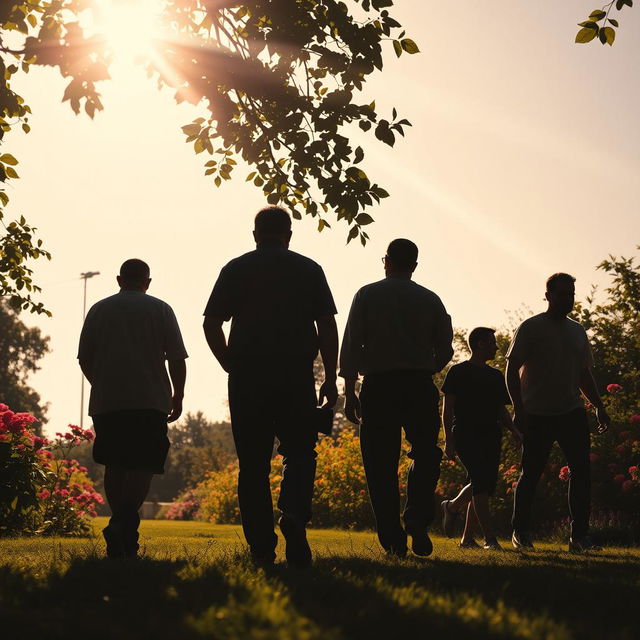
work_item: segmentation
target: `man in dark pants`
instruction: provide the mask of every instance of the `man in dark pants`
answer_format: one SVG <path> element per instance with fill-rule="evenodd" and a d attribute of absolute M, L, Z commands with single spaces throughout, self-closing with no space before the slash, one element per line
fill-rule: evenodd
<path fill-rule="evenodd" d="M 316 463 L 317 424 L 316 419 L 317 398 L 312 364 L 320 349 L 326 378 L 320 389 L 319 400 L 332 408 L 337 400 L 336 373 L 338 342 L 334 316 L 336 309 L 322 268 L 311 260 L 288 249 L 291 236 L 291 218 L 284 209 L 269 207 L 258 212 L 255 218 L 254 238 L 258 248 L 229 262 L 221 271 L 205 310 L 204 331 L 211 350 L 229 376 L 229 402 L 233 434 L 239 461 L 238 495 L 244 533 L 253 557 L 257 562 L 270 564 L 274 561 L 277 538 L 274 527 L 269 475 L 274 439 L 279 441 L 278 451 L 283 457 L 283 477 L 278 505 L 281 512 L 280 527 L 286 541 L 286 557 L 290 566 L 305 567 L 312 563 L 305 528 L 310 518 Z M 232 322 L 228 345 L 221 325 L 230 318 Z"/>
<path fill-rule="evenodd" d="M 96 303 L 88 312 L 81 334 L 78 358 L 83 372 L 91 385 L 89 409 L 96 435 L 93 450 L 94 461 L 105 465 L 104 489 L 113 515 L 104 531 L 108 558 L 136 557 L 138 549 L 139 510 L 148 493 L 153 474 L 162 474 L 169 447 L 167 423 L 178 419 L 181 413 L 186 373 L 185 360 L 187 356 L 175 316 L 170 306 L 161 300 L 145 294 L 151 281 L 149 267 L 143 260 L 131 259 L 124 262 L 117 277 L 121 292 Z"/>
<path fill-rule="evenodd" d="M 601 401 L 591 370 L 593 362 L 586 332 L 581 325 L 566 316 L 573 310 L 575 294 L 575 279 L 567 273 L 556 273 L 547 279 L 545 297 L 548 302 L 547 311 L 525 320 L 517 329 L 507 354 L 506 382 L 514 407 L 514 425 L 524 436 L 521 473 L 514 496 L 513 528 L 512 543 L 516 549 L 532 549 L 531 530 L 531 510 L 536 486 L 547 462 L 553 443 L 557 441 L 567 460 L 571 475 L 569 486 L 569 505 L 571 517 L 571 533 L 568 550 L 577 552 L 602 550 L 588 536 L 590 509 L 590 435 L 581 391 L 596 409 L 599 433 L 603 433 L 609 427 L 609 418 Z"/>
<path fill-rule="evenodd" d="M 363 460 L 380 543 L 387 552 L 402 557 L 407 552 L 407 534 L 412 537 L 412 550 L 416 555 L 427 556 L 432 552 L 432 544 L 427 531 L 435 512 L 434 496 L 442 453 L 437 446 L 439 427 L 438 391 L 432 381 L 432 375 L 444 367 L 453 355 L 451 320 L 437 294 L 411 281 L 417 263 L 418 249 L 414 243 L 403 238 L 391 241 L 384 260 L 386 278 L 361 288 L 355 295 L 345 331 L 340 358 L 340 375 L 345 379 L 346 415 L 354 423 L 361 422 L 360 435 Z M 404 529 L 400 519 L 400 500 L 397 474 L 403 426 L 411 448 L 409 456 L 412 460 L 407 479 L 407 500 L 403 514 Z M 359 373 L 364 375 L 360 399 L 356 393 L 355 386 Z"/>

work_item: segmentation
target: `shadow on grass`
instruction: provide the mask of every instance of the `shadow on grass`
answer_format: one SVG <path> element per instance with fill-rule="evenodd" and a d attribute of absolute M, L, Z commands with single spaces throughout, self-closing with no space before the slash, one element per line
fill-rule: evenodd
<path fill-rule="evenodd" d="M 593 559 L 575 558 L 564 554 L 538 553 L 520 557 L 508 553 L 489 564 L 470 554 L 468 562 L 457 559 L 391 562 L 381 558 L 329 556 L 319 558 L 312 570 L 300 572 L 278 565 L 266 571 L 255 569 L 244 555 L 236 554 L 180 560 L 145 559 L 135 562 L 109 562 L 96 557 L 71 557 L 64 567 L 52 567 L 35 572 L 0 566 L 0 625 L 15 638 L 59 638 L 86 635 L 95 638 L 249 638 L 288 640 L 358 638 L 388 640 L 403 635 L 422 637 L 548 637 L 559 638 L 586 637 L 635 638 L 635 605 L 640 595 L 640 562 L 638 557 L 602 556 Z"/>

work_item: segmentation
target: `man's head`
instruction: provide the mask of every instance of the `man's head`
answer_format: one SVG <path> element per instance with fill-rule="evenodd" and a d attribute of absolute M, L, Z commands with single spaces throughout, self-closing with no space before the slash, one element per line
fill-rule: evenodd
<path fill-rule="evenodd" d="M 126 290 L 136 290 L 146 292 L 151 281 L 150 274 L 150 270 L 148 264 L 139 259 L 134 258 L 126 260 L 121 266 L 119 275 L 117 277 L 117 281 L 121 289 Z"/>
<path fill-rule="evenodd" d="M 257 245 L 264 243 L 272 243 L 288 248 L 292 233 L 291 228 L 291 218 L 289 214 L 285 209 L 274 206 L 261 209 L 256 215 L 254 221 L 254 229 L 253 234 Z"/>
<path fill-rule="evenodd" d="M 418 249 L 416 245 L 411 241 L 407 239 L 395 239 L 388 245 L 387 252 L 384 258 L 385 271 L 386 275 L 393 275 L 410 277 L 417 265 Z"/>
<path fill-rule="evenodd" d="M 487 327 L 475 327 L 469 334 L 468 339 L 468 343 L 473 355 L 485 361 L 494 359 L 497 351 L 497 345 L 495 335 L 495 330 Z"/>
<path fill-rule="evenodd" d="M 575 278 L 567 273 L 555 273 L 547 279 L 545 297 L 548 302 L 548 311 L 556 315 L 567 315 L 572 311 L 575 299 Z"/>

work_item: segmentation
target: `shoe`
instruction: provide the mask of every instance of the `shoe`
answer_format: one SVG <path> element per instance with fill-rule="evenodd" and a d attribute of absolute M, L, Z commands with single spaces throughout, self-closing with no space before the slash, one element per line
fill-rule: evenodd
<path fill-rule="evenodd" d="M 462 541 L 459 543 L 459 547 L 465 549 L 480 549 L 481 547 L 475 540 L 471 539 L 467 541 Z"/>
<path fill-rule="evenodd" d="M 120 531 L 116 529 L 113 525 L 109 525 L 102 530 L 102 532 L 106 545 L 106 554 L 108 559 L 122 559 L 126 557 L 125 545 Z"/>
<path fill-rule="evenodd" d="M 585 537 L 574 539 L 570 538 L 568 546 L 568 551 L 574 553 L 599 552 L 603 550 L 601 546 L 594 543 L 589 536 L 583 536 Z"/>
<path fill-rule="evenodd" d="M 451 500 L 444 500 L 441 504 L 443 513 L 442 520 L 442 525 L 443 531 L 446 537 L 450 538 L 454 537 L 456 525 L 460 514 L 456 511 L 451 512 L 450 508 Z"/>
<path fill-rule="evenodd" d="M 284 536 L 286 544 L 285 553 L 288 565 L 297 568 L 309 568 L 312 564 L 312 554 L 307 540 L 305 527 L 289 517 L 283 515 L 280 519 L 279 524 L 281 530 Z"/>
<path fill-rule="evenodd" d="M 408 532 L 408 534 L 411 538 L 411 548 L 414 554 L 421 557 L 426 557 L 432 554 L 433 548 L 433 544 L 428 534 L 425 530 L 424 532 Z"/>
<path fill-rule="evenodd" d="M 496 551 L 503 551 L 502 547 L 499 543 L 496 538 L 486 539 L 482 549 Z"/>
<path fill-rule="evenodd" d="M 400 559 L 404 559 L 407 554 L 407 549 L 406 545 L 404 546 L 392 546 L 385 549 L 386 555 Z"/>
<path fill-rule="evenodd" d="M 524 549 L 533 550 L 534 546 L 528 534 L 522 532 L 518 532 L 514 530 L 512 534 L 512 544 L 515 549 L 520 550 Z"/>

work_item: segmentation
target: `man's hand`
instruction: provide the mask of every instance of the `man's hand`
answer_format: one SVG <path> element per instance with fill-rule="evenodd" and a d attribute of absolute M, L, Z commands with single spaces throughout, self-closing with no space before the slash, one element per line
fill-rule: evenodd
<path fill-rule="evenodd" d="M 610 423 L 610 418 L 606 410 L 602 404 L 596 408 L 596 417 L 598 423 L 596 429 L 598 434 L 605 433 L 609 429 Z"/>
<path fill-rule="evenodd" d="M 177 420 L 180 416 L 182 412 L 182 404 L 183 400 L 181 396 L 175 396 L 175 394 L 172 398 L 172 409 L 170 413 L 167 418 L 167 423 L 171 423 Z"/>
<path fill-rule="evenodd" d="M 453 435 L 449 434 L 446 438 L 445 443 L 445 454 L 447 458 L 451 460 L 455 460 L 456 456 L 455 441 Z"/>
<path fill-rule="evenodd" d="M 348 420 L 354 424 L 360 424 L 362 416 L 361 413 L 361 406 L 359 398 L 355 392 L 346 394 L 345 399 L 345 414 Z"/>
<path fill-rule="evenodd" d="M 338 392 L 335 379 L 333 380 L 325 380 L 322 384 L 319 391 L 319 405 L 324 406 L 334 407 L 338 398 Z M 326 401 L 324 405 L 322 401 Z"/>

